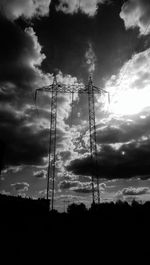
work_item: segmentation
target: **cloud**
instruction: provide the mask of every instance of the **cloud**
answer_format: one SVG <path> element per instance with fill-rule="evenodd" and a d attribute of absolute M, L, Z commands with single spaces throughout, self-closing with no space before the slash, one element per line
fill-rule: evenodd
<path fill-rule="evenodd" d="M 91 43 L 89 43 L 89 46 L 85 54 L 86 63 L 88 66 L 88 71 L 89 73 L 93 73 L 95 70 L 96 55 L 95 54 Z"/>
<path fill-rule="evenodd" d="M 41 65 L 46 56 L 42 52 L 42 47 L 39 42 L 37 36 L 32 27 L 28 27 L 23 31 L 18 25 L 7 20 L 1 17 L 0 20 L 1 37 L 0 48 L 0 103 L 0 139 L 5 145 L 6 154 L 5 157 L 5 165 L 9 166 L 28 165 L 37 165 L 45 163 L 45 159 L 48 153 L 49 131 L 50 97 L 47 93 L 40 97 L 41 98 L 39 106 L 39 118 L 36 112 L 33 98 L 35 89 L 44 86 L 51 84 L 53 80 L 53 75 L 42 73 Z M 58 100 L 57 138 L 57 143 L 62 156 L 62 161 L 66 159 L 73 149 L 73 144 L 71 141 L 69 127 L 65 121 L 69 117 L 71 100 L 68 95 L 59 95 Z M 60 71 L 57 76 L 59 82 L 61 82 L 67 85 L 77 84 L 77 79 L 69 75 L 63 75 Z M 8 42 L 8 38 L 12 40 Z M 68 150 L 68 152 L 63 151 Z"/>
<path fill-rule="evenodd" d="M 76 181 L 65 180 L 61 181 L 59 185 L 60 189 L 69 189 L 73 187 L 76 187 L 77 186 L 79 182 L 77 181 Z"/>
<path fill-rule="evenodd" d="M 77 187 L 72 188 L 71 190 L 77 193 L 82 193 L 84 194 L 93 192 L 92 191 L 92 187 L 91 182 L 79 182 Z M 99 183 L 99 189 L 101 193 L 104 192 L 105 188 L 106 190 L 106 185 L 105 183 L 101 183 L 100 185 Z M 97 185 L 95 183 L 94 186 L 95 190 L 97 189 Z"/>
<path fill-rule="evenodd" d="M 47 171 L 45 170 L 39 170 L 41 171 L 37 171 L 33 173 L 33 177 L 35 177 L 41 179 L 46 179 L 47 175 Z"/>
<path fill-rule="evenodd" d="M 7 173 L 11 174 L 15 174 L 22 171 L 23 169 L 23 167 L 21 166 L 11 166 L 7 168 L 2 171 L 3 174 L 7 174 Z"/>
<path fill-rule="evenodd" d="M 0 5 L 0 13 L 8 19 L 8 20 L 13 21 L 21 17 L 22 17 L 26 19 L 31 19 L 35 17 L 39 18 L 40 17 L 48 16 L 51 2 L 51 0 L 25 0 L 27 1 L 21 0 L 1 0 Z M 109 1 L 107 0 L 59 0 L 59 2 L 56 6 L 56 11 L 61 11 L 68 14 L 69 13 L 71 14 L 76 13 L 80 10 L 82 12 L 86 14 L 91 17 L 95 15 L 97 13 L 98 5 Z"/>
<path fill-rule="evenodd" d="M 111 113 L 119 116 L 136 114 L 142 111 L 146 108 L 150 106 L 149 100 L 148 99 L 150 95 L 149 87 L 150 77 L 149 68 L 150 52 L 150 48 L 144 51 L 137 54 L 133 55 L 131 59 L 125 63 L 117 75 L 112 76 L 106 83 L 105 86 L 110 93 L 111 102 L 109 110 Z"/>
<path fill-rule="evenodd" d="M 69 204 L 69 201 L 76 200 L 81 200 L 79 199 L 84 197 L 77 196 L 70 194 L 62 194 L 58 196 L 56 196 L 56 200 L 60 200 L 64 201 L 64 200 L 68 201 Z"/>
<path fill-rule="evenodd" d="M 11 185 L 15 190 L 15 191 L 19 192 L 23 192 L 28 191 L 29 187 L 29 184 L 25 182 L 20 182 L 22 183 L 19 182 L 17 183 L 11 184 Z"/>
<path fill-rule="evenodd" d="M 39 111 L 39 117 L 37 116 L 33 105 L 28 104 L 24 100 L 19 107 L 17 106 L 12 107 L 11 104 L 6 102 L 1 104 L 0 109 L 0 139 L 4 142 L 5 146 L 5 163 L 7 166 L 32 165 L 42 165 L 47 162 L 43 159 L 47 158 L 48 151 L 49 133 L 49 106 L 45 109 Z M 65 120 L 66 116 L 68 101 L 63 103 L 59 102 L 58 107 L 58 112 L 61 112 L 57 124 L 57 150 L 60 154 L 59 156 L 62 163 L 63 164 L 58 166 L 64 167 L 63 162 L 67 161 L 68 158 L 71 157 L 71 152 L 73 152 L 73 146 L 70 135 L 69 126 L 65 124 Z M 14 103 L 14 100 L 11 101 Z"/>
<path fill-rule="evenodd" d="M 125 188 L 118 192 L 117 195 L 124 196 L 135 196 L 142 195 L 150 193 L 150 189 L 147 187 L 137 187 L 139 188 L 131 187 L 127 187 L 129 188 Z"/>
<path fill-rule="evenodd" d="M 65 180 L 61 182 L 60 183 L 60 189 L 68 189 L 75 192 L 82 193 L 91 193 L 91 182 L 83 182 L 83 183 L 79 181 L 71 181 Z"/>
<path fill-rule="evenodd" d="M 12 194 L 10 192 L 5 190 L 1 190 L 0 193 L 0 194 L 4 195 L 8 195 L 8 196 Z"/>
<path fill-rule="evenodd" d="M 32 27 L 27 28 L 23 31 L 15 24 L 7 21 L 1 18 L 0 28 L 2 40 L 0 44 L 0 59 L 1 57 L 0 66 L 0 83 L 1 87 L 0 92 L 2 96 L 1 100 L 5 100 L 9 101 L 16 98 L 18 105 L 18 97 L 17 99 L 18 94 L 21 94 L 20 98 L 25 101 L 27 94 L 31 93 L 34 87 L 39 87 L 42 83 L 46 85 L 46 75 L 44 76 L 42 72 L 39 68 L 41 64 L 45 58 L 45 56 L 42 52 L 42 48 L 38 41 L 38 39 Z M 8 42 L 8 38 L 11 39 L 11 42 Z"/>
<path fill-rule="evenodd" d="M 100 190 L 105 190 L 107 186 L 105 183 L 101 183 L 100 185 L 99 183 Z"/>
<path fill-rule="evenodd" d="M 60 182 L 60 189 L 65 190 L 63 189 L 67 189 L 73 191 L 77 193 L 91 193 L 92 191 L 91 181 L 86 182 L 76 181 L 64 180 Z M 101 192 L 105 190 L 106 189 L 106 185 L 105 183 L 101 183 L 99 186 Z M 96 183 L 95 185 L 95 190 L 96 188 Z"/>
<path fill-rule="evenodd" d="M 4 161 L 6 166 L 35 165 L 42 165 L 46 163 L 45 159 L 48 154 L 49 130 L 49 118 L 47 121 L 46 126 L 42 126 L 37 117 L 35 111 L 32 106 L 29 105 L 27 108 L 21 111 L 15 109 L 8 104 L 1 104 L 0 109 L 0 139 L 4 142 L 5 146 L 5 156 Z M 57 144 L 60 150 L 64 148 L 66 141 L 69 145 L 69 141 L 67 139 L 67 131 L 59 129 L 58 127 L 57 132 Z M 64 156 L 64 161 L 66 159 Z M 62 157 L 63 160 L 63 154 Z"/>
<path fill-rule="evenodd" d="M 78 175 L 93 176 L 91 175 L 97 176 L 97 174 L 99 178 L 114 179 L 127 179 L 138 176 L 140 177 L 148 175 L 150 171 L 149 172 L 150 143 L 149 139 L 144 141 L 134 142 L 129 144 L 121 145 L 121 147 L 117 149 L 109 145 L 102 145 L 97 157 L 98 161 L 97 166 L 95 166 L 95 162 L 89 157 L 85 157 L 73 160 L 67 168 L 70 171 L 74 174 Z"/>
<path fill-rule="evenodd" d="M 38 193 L 38 197 L 42 198 L 46 198 L 47 196 L 47 189 L 43 189 L 45 190 L 40 190 Z M 49 190 L 49 197 L 50 199 L 51 195 L 52 190 L 50 188 Z M 56 192 L 55 189 L 54 192 Z"/>
<path fill-rule="evenodd" d="M 39 130 L 35 130 L 34 124 L 29 126 L 28 119 L 21 112 L 20 116 L 17 111 L 7 105 L 6 106 L 2 105 L 0 109 L 0 139 L 4 141 L 5 145 L 5 162 L 7 166 L 12 165 L 33 164 L 42 163 L 42 156 L 46 156 L 47 152 L 47 145 L 49 134 L 49 130 L 45 130 L 43 131 Z"/>
<path fill-rule="evenodd" d="M 51 1 L 51 0 L 10 0 L 1 0 L 0 3 L 0 13 L 8 19 L 12 21 L 18 19 L 19 17 L 23 17 L 27 19 L 30 19 L 34 17 L 40 17 L 47 16 L 49 13 L 49 8 Z"/>
<path fill-rule="evenodd" d="M 141 35 L 146 35 L 150 33 L 150 1 L 148 0 L 129 0 L 123 4 L 120 16 L 124 21 L 126 29 L 138 27 Z"/>
<path fill-rule="evenodd" d="M 100 4 L 102 4 L 107 1 L 103 0 L 70 0 L 59 0 L 59 5 L 57 7 L 57 11 L 61 10 L 63 12 L 68 14 L 69 13 L 71 14 L 76 13 L 80 10 L 82 12 L 86 14 L 91 17 L 95 15 L 97 11 L 99 3 Z"/>
<path fill-rule="evenodd" d="M 100 144 L 104 144 L 127 143 L 136 139 L 144 139 L 149 138 L 150 130 L 150 117 L 148 111 L 146 112 L 142 112 L 141 114 L 135 115 L 130 116 L 130 117 L 118 120 L 116 119 L 115 118 L 109 121 L 109 126 L 102 127 L 97 129 L 97 143 Z"/>
<path fill-rule="evenodd" d="M 71 157 L 71 152 L 69 151 L 61 151 L 60 154 L 61 158 L 62 156 L 63 161 L 68 161 Z"/>

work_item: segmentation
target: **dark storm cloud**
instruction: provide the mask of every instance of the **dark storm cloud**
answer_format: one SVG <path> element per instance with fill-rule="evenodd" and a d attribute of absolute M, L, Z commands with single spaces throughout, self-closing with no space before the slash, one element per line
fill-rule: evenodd
<path fill-rule="evenodd" d="M 150 132 L 150 116 L 144 116 L 144 112 L 142 112 L 140 118 L 140 114 L 138 115 L 130 116 L 128 120 L 126 116 L 124 119 L 119 120 L 111 119 L 113 120 L 109 122 L 110 125 L 102 129 L 97 129 L 97 143 L 107 144 L 120 143 L 124 143 L 133 140 L 138 139 L 145 136 L 145 137 L 149 136 Z M 141 118 L 143 114 L 144 118 Z"/>
<path fill-rule="evenodd" d="M 20 27 L 15 24 L 8 21 L 4 18 L 0 17 L 0 30 L 1 34 L 0 51 L 0 78 L 1 86 L 5 87 L 5 93 L 3 91 L 3 98 L 5 94 L 7 98 L 10 92 L 11 95 L 15 89 L 15 94 L 20 92 L 25 93 L 26 89 L 28 92 L 32 88 L 40 74 L 38 70 L 38 67 L 41 63 L 45 57 L 41 52 L 41 47 L 38 43 L 37 38 L 32 28 L 27 28 L 24 32 Z M 4 86 L 6 82 L 6 87 Z"/>
<path fill-rule="evenodd" d="M 78 186 L 79 181 L 78 183 L 78 181 L 64 180 L 62 181 L 61 181 L 59 186 L 61 190 L 62 189 L 70 189 L 70 188 Z"/>
<path fill-rule="evenodd" d="M 25 164 L 32 165 L 43 164 L 43 157 L 47 156 L 48 152 L 49 132 L 49 128 L 36 128 L 36 124 L 32 121 L 32 117 L 29 116 L 29 120 L 25 112 L 21 113 L 16 111 L 12 108 L 7 105 L 0 108 L 0 139 L 4 142 L 5 146 L 5 156 L 4 160 L 7 165 L 18 165 Z M 65 133 L 59 129 L 57 132 L 57 139 L 58 143 L 63 141 L 63 135 L 65 138 Z"/>
<path fill-rule="evenodd" d="M 92 192 L 92 187 L 91 189 L 88 185 L 88 187 L 85 187 L 72 189 L 74 192 L 79 193 L 88 194 Z"/>
<path fill-rule="evenodd" d="M 60 154 L 61 158 L 62 156 L 63 161 L 66 161 L 70 159 L 71 157 L 71 152 L 69 151 L 64 151 L 60 152 Z"/>
<path fill-rule="evenodd" d="M 135 142 L 122 146 L 117 150 L 110 146 L 106 145 L 102 146 L 101 150 L 98 154 L 98 160 L 97 167 L 90 157 L 75 160 L 71 162 L 67 169 L 75 174 L 80 175 L 86 175 L 88 176 L 93 175 L 97 176 L 98 173 L 99 178 L 115 179 L 120 178 L 126 178 L 126 179 L 138 176 L 140 177 L 148 175 L 150 172 L 150 165 L 149 161 L 150 153 L 150 141 L 149 140 L 142 142 Z"/>
<path fill-rule="evenodd" d="M 43 0 L 45 1 L 37 0 L 33 1 L 33 0 L 22 1 L 14 0 L 2 0 L 0 3 L 0 30 L 1 34 L 0 51 L 0 100 L 4 102 L 4 101 L 13 102 L 13 106 L 17 101 L 17 104 L 27 101 L 27 102 L 31 101 L 31 94 L 34 88 L 40 85 L 40 82 L 43 76 L 42 72 L 39 68 L 42 62 L 45 58 L 45 56 L 41 51 L 42 48 L 39 43 L 36 35 L 32 27 L 25 28 L 21 28 L 17 22 L 11 22 L 21 16 L 28 18 L 38 15 L 45 16 L 49 11 L 47 7 L 49 6 L 50 0 Z M 27 96 L 30 92 L 30 98 Z"/>
<path fill-rule="evenodd" d="M 47 152 L 47 140 L 49 136 L 49 130 L 38 131 L 34 131 L 33 127 L 28 126 L 28 124 L 24 115 L 20 115 L 15 112 L 13 112 L 13 109 L 7 109 L 3 108 L 5 109 L 0 109 L 0 138 L 5 144 L 5 157 L 4 159 L 6 164 L 9 165 L 31 164 L 35 164 L 42 163 L 42 156 L 46 156 Z"/>
<path fill-rule="evenodd" d="M 7 14 L 4 12 L 0 17 L 0 29 L 1 33 L 0 52 L 0 102 L 1 100 L 0 109 L 0 141 L 4 142 L 5 150 L 4 162 L 5 166 L 28 164 L 36 164 L 43 163 L 43 157 L 47 155 L 48 146 L 47 146 L 49 135 L 49 129 L 37 129 L 35 113 L 32 106 L 33 102 L 34 88 L 40 86 L 41 80 L 45 82 L 45 77 L 40 68 L 42 62 L 45 57 L 40 50 L 42 49 L 39 43 L 33 28 L 29 27 L 24 30 L 16 23 L 8 20 L 4 17 Z M 17 12 L 17 5 L 19 10 L 19 6 L 26 7 L 22 0 L 22 5 L 17 1 L 6 1 L 6 7 L 8 13 L 8 7 L 10 7 Z M 2 7 L 2 2 L 0 6 L 0 12 Z M 29 1 L 25 3 L 28 5 Z"/>
<path fill-rule="evenodd" d="M 1 40 L 0 45 L 0 99 L 1 103 L 0 114 L 1 117 L 0 122 L 0 140 L 5 142 L 6 155 L 5 156 L 5 164 L 9 166 L 12 165 L 29 164 L 31 165 L 43 163 L 43 157 L 47 156 L 48 152 L 49 130 L 48 128 L 49 124 L 49 112 L 50 96 L 44 96 L 48 99 L 46 104 L 43 96 L 43 103 L 44 109 L 39 114 L 39 119 L 37 116 L 33 104 L 34 90 L 40 86 L 45 85 L 51 81 L 51 75 L 44 73 L 41 68 L 42 61 L 46 58 L 42 52 L 42 48 L 32 27 L 29 27 L 24 30 L 15 22 L 9 22 L 5 17 L 0 17 Z M 61 110 L 61 119 L 59 119 L 59 125 L 57 129 L 57 141 L 59 145 L 62 144 L 62 140 L 66 137 L 65 132 L 65 127 L 63 123 L 64 116 L 66 118 L 65 108 L 65 104 L 69 104 L 67 100 L 63 98 L 58 98 L 59 107 Z M 63 74 L 60 75 L 63 79 Z M 69 78 L 67 75 L 66 79 Z"/>

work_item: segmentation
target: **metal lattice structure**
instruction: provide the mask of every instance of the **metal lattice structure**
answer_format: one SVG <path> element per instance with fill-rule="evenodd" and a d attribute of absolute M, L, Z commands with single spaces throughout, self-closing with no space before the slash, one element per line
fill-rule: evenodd
<path fill-rule="evenodd" d="M 71 93 L 73 98 L 74 93 L 83 94 L 88 94 L 89 114 L 89 122 L 90 144 L 90 150 L 91 158 L 95 164 L 95 170 L 97 166 L 97 156 L 96 133 L 95 113 L 94 98 L 94 94 L 109 93 L 104 90 L 93 85 L 93 80 L 91 75 L 90 75 L 88 83 L 85 87 L 83 84 L 74 83 L 73 85 L 66 85 L 58 82 L 56 77 L 54 75 L 53 84 L 48 86 L 37 89 L 35 93 L 35 101 L 39 92 L 46 92 L 51 93 L 51 102 L 50 123 L 50 127 L 49 150 L 49 156 L 47 176 L 47 199 L 49 199 L 50 188 L 50 178 L 52 181 L 51 206 L 52 211 L 54 208 L 54 201 L 55 175 L 56 153 L 56 141 L 57 107 L 57 97 L 58 93 Z M 96 172 L 91 178 L 92 192 L 92 203 L 100 203 L 99 179 Z M 95 178 L 97 183 L 95 188 L 94 182 Z M 94 171 L 97 172 L 97 170 Z"/>
<path fill-rule="evenodd" d="M 96 130 L 95 113 L 94 95 L 94 89 L 92 79 L 90 75 L 88 86 L 88 95 L 89 113 L 89 124 L 90 142 L 90 148 L 91 158 L 95 164 L 95 170 L 97 166 L 97 155 L 96 134 Z M 99 180 L 98 176 L 96 176 L 97 184 L 97 192 L 95 192 L 94 181 L 95 175 L 96 174 L 92 175 L 92 182 L 91 180 L 92 186 L 92 192 L 93 204 L 96 202 L 100 203 L 100 199 L 99 184 Z M 96 171 L 97 173 L 97 170 Z"/>

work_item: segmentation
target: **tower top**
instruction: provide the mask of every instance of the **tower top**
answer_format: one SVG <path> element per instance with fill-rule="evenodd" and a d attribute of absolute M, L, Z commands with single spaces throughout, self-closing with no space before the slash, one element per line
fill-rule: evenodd
<path fill-rule="evenodd" d="M 90 84 L 93 84 L 93 74 L 91 72 L 88 79 L 88 83 Z"/>

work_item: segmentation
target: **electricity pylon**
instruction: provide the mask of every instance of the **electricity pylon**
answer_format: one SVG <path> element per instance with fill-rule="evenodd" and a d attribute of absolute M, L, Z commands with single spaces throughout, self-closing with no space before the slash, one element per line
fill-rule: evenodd
<path fill-rule="evenodd" d="M 53 211 L 54 207 L 54 197 L 55 179 L 55 175 L 56 153 L 56 137 L 57 109 L 57 97 L 58 93 L 71 93 L 73 98 L 74 93 L 83 94 L 88 94 L 89 112 L 89 121 L 90 143 L 90 150 L 91 158 L 95 163 L 95 171 L 97 172 L 97 157 L 96 134 L 95 113 L 94 98 L 94 94 L 108 93 L 108 92 L 104 90 L 93 85 L 93 80 L 91 74 L 87 85 L 85 86 L 82 84 L 75 83 L 72 85 L 67 85 L 57 82 L 57 78 L 54 74 L 53 84 L 48 86 L 37 89 L 36 88 L 35 95 L 35 102 L 37 97 L 38 92 L 46 92 L 51 93 L 51 102 L 50 123 L 50 127 L 49 150 L 48 168 L 47 175 L 47 199 L 49 199 L 50 183 L 50 178 L 52 181 L 51 208 Z M 95 203 L 100 203 L 99 180 L 97 173 L 92 176 L 91 182 L 92 188 L 92 202 Z M 95 177 L 97 181 L 97 189 L 95 189 L 94 181 Z"/>
<path fill-rule="evenodd" d="M 91 160 L 93 161 L 94 165 L 94 172 L 92 176 L 91 184 L 92 186 L 92 202 L 93 204 L 98 203 L 99 205 L 100 201 L 100 197 L 99 182 L 99 178 L 97 168 L 98 163 L 97 156 L 97 143 L 96 130 L 95 111 L 95 104 L 94 95 L 96 94 L 107 93 L 108 95 L 108 100 L 110 101 L 108 92 L 105 90 L 101 88 L 96 87 L 93 83 L 93 79 L 92 74 L 90 74 L 87 87 L 86 88 L 84 92 L 86 91 L 88 95 L 89 115 L 89 124 L 90 142 L 90 148 Z M 95 190 L 94 179 L 96 179 L 96 188 Z"/>

